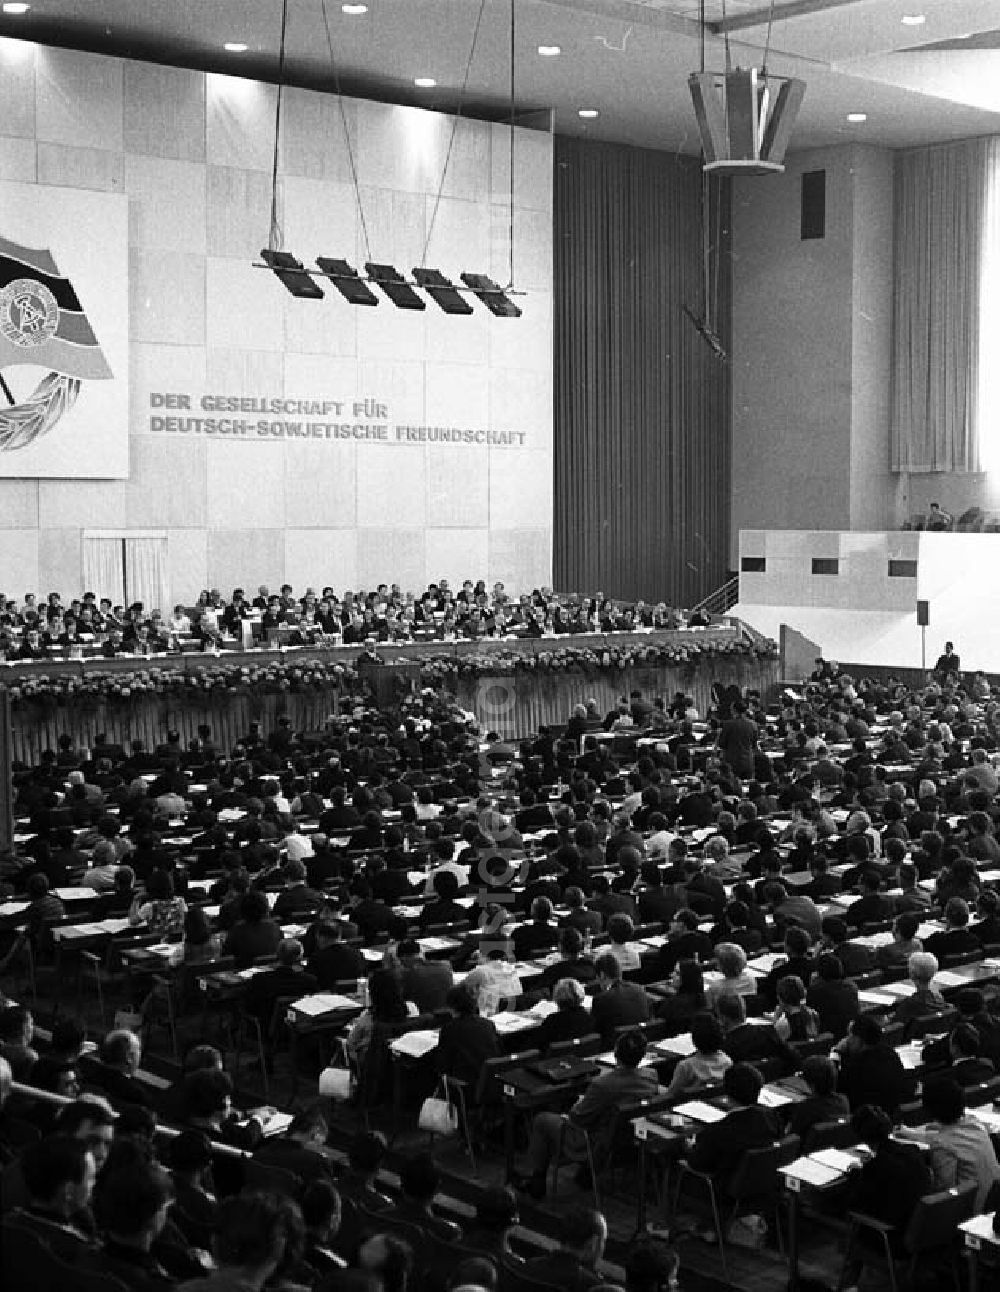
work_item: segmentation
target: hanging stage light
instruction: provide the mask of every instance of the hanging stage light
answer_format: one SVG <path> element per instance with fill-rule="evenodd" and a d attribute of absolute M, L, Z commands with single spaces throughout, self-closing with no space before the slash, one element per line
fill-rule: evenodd
<path fill-rule="evenodd" d="M 491 278 L 483 274 L 471 273 L 461 273 L 461 279 L 496 317 L 505 318 L 521 318 L 522 311 Z"/>
<path fill-rule="evenodd" d="M 453 282 L 437 270 L 414 267 L 413 272 L 414 279 L 440 307 L 444 313 L 452 315 L 468 315 L 473 313 L 472 306 L 455 286 Z"/>
<path fill-rule="evenodd" d="M 270 249 L 262 249 L 261 255 L 264 265 L 271 270 L 293 296 L 303 298 L 319 299 L 324 297 L 323 290 L 313 279 L 300 261 L 287 252 Z"/>
<path fill-rule="evenodd" d="M 316 263 L 326 276 L 351 305 L 377 306 L 379 302 L 377 297 L 348 262 L 344 259 L 336 259 L 324 256 L 317 256 Z"/>
<path fill-rule="evenodd" d="M 426 304 L 392 265 L 388 265 L 366 262 L 365 269 L 370 281 L 373 281 L 398 308 L 406 310 L 425 310 Z"/>

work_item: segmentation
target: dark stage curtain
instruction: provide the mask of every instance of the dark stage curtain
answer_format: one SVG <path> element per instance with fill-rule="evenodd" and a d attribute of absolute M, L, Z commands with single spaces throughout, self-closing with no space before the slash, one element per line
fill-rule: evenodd
<path fill-rule="evenodd" d="M 554 194 L 554 580 L 556 588 L 690 605 L 724 582 L 729 561 L 731 421 L 729 366 L 716 358 L 682 311 L 683 304 L 702 314 L 701 169 L 699 159 L 556 136 Z M 718 284 L 718 333 L 729 350 L 731 304 L 728 181 L 710 181 L 711 281 Z"/>

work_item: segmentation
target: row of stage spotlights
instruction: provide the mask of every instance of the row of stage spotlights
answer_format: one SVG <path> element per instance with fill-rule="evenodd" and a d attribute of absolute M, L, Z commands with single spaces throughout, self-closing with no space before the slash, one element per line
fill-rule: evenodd
<path fill-rule="evenodd" d="M 366 277 L 362 277 L 346 260 L 320 256 L 316 258 L 317 269 L 306 268 L 292 253 L 263 248 L 259 268 L 268 268 L 294 297 L 320 299 L 324 293 L 317 279 L 327 279 L 351 305 L 378 306 L 379 298 L 370 288 L 369 283 L 375 284 L 395 306 L 405 310 L 425 310 L 426 302 L 413 288 L 420 287 L 448 315 L 470 315 L 474 312 L 467 295 L 475 295 L 492 314 L 500 318 L 518 318 L 523 311 L 510 299 L 511 289 L 503 289 L 487 275 L 475 273 L 461 273 L 462 288 L 435 269 L 413 268 L 413 282 L 407 281 L 393 266 L 369 262 L 364 265 Z"/>

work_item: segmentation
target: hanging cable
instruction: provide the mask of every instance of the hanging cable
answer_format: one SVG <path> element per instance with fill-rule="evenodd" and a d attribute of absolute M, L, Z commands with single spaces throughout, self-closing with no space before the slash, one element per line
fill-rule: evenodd
<path fill-rule="evenodd" d="M 762 78 L 766 80 L 767 74 L 767 64 L 769 55 L 775 8 L 775 0 L 770 0 L 765 46 L 762 65 Z"/>
<path fill-rule="evenodd" d="M 514 194 L 515 190 L 514 155 L 515 124 L 516 114 L 515 87 L 515 39 L 516 33 L 515 0 L 511 0 L 510 25 L 509 74 L 509 226 L 508 230 L 509 240 L 509 269 L 507 289 L 512 289 L 514 285 Z"/>
<path fill-rule="evenodd" d="M 372 258 L 369 238 L 361 196 L 357 170 L 343 98 L 334 50 L 327 6 L 327 0 L 321 0 L 321 5 L 335 90 L 344 131 L 352 180 L 365 246 L 365 261 L 370 262 Z"/>
<path fill-rule="evenodd" d="M 272 171 L 272 184 L 270 222 L 268 245 L 271 251 L 278 249 L 284 240 L 278 216 L 277 180 L 279 163 L 280 131 L 285 65 L 288 0 L 283 0 L 279 53 L 279 63 L 274 138 L 274 149 Z"/>
<path fill-rule="evenodd" d="M 725 65 L 727 74 L 732 70 L 731 53 L 727 17 L 726 0 L 722 0 L 722 23 L 725 53 Z"/>
<path fill-rule="evenodd" d="M 441 199 L 459 122 L 462 114 L 466 92 L 485 8 L 486 0 L 480 0 L 479 7 L 456 110 L 452 117 L 452 127 L 439 186 L 437 191 L 421 259 L 421 266 L 426 266 L 428 251 Z"/>

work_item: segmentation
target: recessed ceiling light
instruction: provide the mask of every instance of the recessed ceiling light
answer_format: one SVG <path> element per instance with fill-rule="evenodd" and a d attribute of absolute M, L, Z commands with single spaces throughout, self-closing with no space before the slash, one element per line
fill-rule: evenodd
<path fill-rule="evenodd" d="M 414 85 L 420 88 L 433 88 L 437 85 L 437 81 L 431 77 L 423 76 L 414 78 Z"/>
<path fill-rule="evenodd" d="M 557 45 L 539 45 L 536 50 L 540 56 L 547 57 L 553 57 L 561 54 L 561 47 Z"/>
<path fill-rule="evenodd" d="M 584 119 L 594 119 L 598 117 L 599 113 L 597 109 L 588 108 L 578 110 L 578 116 Z"/>
<path fill-rule="evenodd" d="M 26 13 L 31 8 L 30 4 L 21 2 L 14 2 L 14 0 L 10 0 L 2 5 L 4 14 L 20 16 Z"/>
<path fill-rule="evenodd" d="M 227 52 L 236 53 L 246 52 L 248 48 L 247 44 L 243 42 L 226 42 L 223 47 Z"/>
<path fill-rule="evenodd" d="M 847 120 L 852 123 L 857 124 L 863 123 L 867 121 L 867 114 L 863 112 L 851 112 L 847 114 Z"/>
<path fill-rule="evenodd" d="M 357 16 L 365 14 L 368 10 L 368 5 L 361 3 L 344 3 L 341 7 L 344 14 L 350 16 Z"/>
<path fill-rule="evenodd" d="M 926 21 L 925 15 L 921 14 L 904 14 L 901 18 L 901 24 L 909 26 L 916 26 L 923 25 Z"/>

